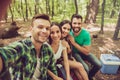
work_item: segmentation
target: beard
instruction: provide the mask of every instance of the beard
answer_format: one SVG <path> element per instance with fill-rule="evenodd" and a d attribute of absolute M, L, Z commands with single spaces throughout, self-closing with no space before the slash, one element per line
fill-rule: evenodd
<path fill-rule="evenodd" d="M 78 33 L 81 29 L 80 27 L 75 27 L 77 28 L 72 28 L 72 29 L 74 33 Z"/>

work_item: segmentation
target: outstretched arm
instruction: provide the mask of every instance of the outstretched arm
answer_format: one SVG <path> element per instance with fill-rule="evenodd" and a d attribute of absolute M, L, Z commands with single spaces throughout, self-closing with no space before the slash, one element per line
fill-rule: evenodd
<path fill-rule="evenodd" d="M 0 58 L 0 72 L 1 72 L 3 68 L 3 64 L 1 56 Z"/>

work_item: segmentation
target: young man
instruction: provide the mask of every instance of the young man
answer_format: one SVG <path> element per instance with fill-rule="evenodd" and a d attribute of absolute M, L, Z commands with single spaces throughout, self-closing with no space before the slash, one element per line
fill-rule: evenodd
<path fill-rule="evenodd" d="M 43 80 L 47 80 L 47 70 L 50 69 L 53 73 L 57 75 L 56 66 L 55 68 L 55 63 L 52 50 L 50 46 L 47 44 L 46 40 L 48 39 L 50 32 L 50 20 L 48 15 L 42 14 L 38 14 L 40 15 L 37 15 L 32 18 L 31 29 L 31 37 L 25 39 L 20 41 L 15 42 L 7 46 L 3 47 L 0 48 L 0 76 L 4 75 L 4 74 L 10 67 L 11 79 L 12 80 Z"/>
<path fill-rule="evenodd" d="M 83 28 L 82 27 L 82 16 L 81 16 L 78 14 L 73 14 L 71 18 L 72 30 L 71 35 L 73 36 L 69 36 L 69 39 L 73 47 L 73 55 L 77 61 L 78 61 L 83 64 L 83 65 L 85 69 L 89 74 L 89 76 L 88 74 L 90 80 L 92 80 L 93 77 L 98 71 L 101 67 L 101 62 L 96 58 L 98 57 L 94 56 L 91 52 L 90 54 L 90 48 L 91 42 L 90 33 Z M 92 64 L 90 65 L 93 65 L 92 69 L 90 70 L 88 66 L 84 61 L 85 60 L 86 60 Z"/>

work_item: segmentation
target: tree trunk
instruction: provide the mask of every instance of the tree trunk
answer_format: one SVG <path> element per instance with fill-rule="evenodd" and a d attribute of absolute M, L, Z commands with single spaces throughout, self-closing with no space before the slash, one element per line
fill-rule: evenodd
<path fill-rule="evenodd" d="M 76 14 L 78 14 L 78 9 L 77 0 L 74 0 L 76 10 Z"/>
<path fill-rule="evenodd" d="M 52 0 L 52 19 L 54 15 L 54 0 Z"/>
<path fill-rule="evenodd" d="M 118 1 L 114 0 L 113 1 L 113 8 L 111 12 L 110 18 L 112 18 L 114 16 L 115 12 L 114 8 L 116 7 L 116 2 Z"/>
<path fill-rule="evenodd" d="M 99 0 L 90 0 L 90 3 L 87 7 L 87 14 L 84 22 L 87 23 L 95 23 L 96 21 L 96 17 L 98 12 L 99 4 Z"/>
<path fill-rule="evenodd" d="M 14 20 L 14 18 L 12 10 L 11 5 L 9 5 L 9 9 L 11 14 L 12 23 Z"/>
<path fill-rule="evenodd" d="M 113 37 L 114 40 L 117 40 L 118 38 L 118 36 L 120 28 L 120 12 L 119 10 L 119 14 L 117 23 L 115 31 Z"/>
<path fill-rule="evenodd" d="M 8 13 L 6 13 L 4 17 L 5 19 L 6 24 L 7 23 Z"/>
<path fill-rule="evenodd" d="M 25 0 L 26 10 L 26 20 L 28 20 L 28 4 L 27 0 Z"/>
<path fill-rule="evenodd" d="M 102 11 L 101 24 L 101 29 L 99 33 L 103 34 L 104 32 L 103 28 L 104 26 L 104 11 L 106 0 L 103 0 L 102 7 Z"/>
<path fill-rule="evenodd" d="M 46 0 L 46 14 L 49 14 L 49 0 Z"/>
<path fill-rule="evenodd" d="M 39 12 L 39 0 L 35 0 L 35 14 L 38 14 Z"/>
<path fill-rule="evenodd" d="M 21 10 L 23 19 L 25 22 L 25 18 L 23 9 L 23 5 L 22 0 L 21 1 Z"/>

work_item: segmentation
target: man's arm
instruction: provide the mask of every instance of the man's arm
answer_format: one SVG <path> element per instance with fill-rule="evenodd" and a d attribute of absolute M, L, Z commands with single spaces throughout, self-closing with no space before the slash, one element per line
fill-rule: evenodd
<path fill-rule="evenodd" d="M 78 49 L 78 50 L 86 55 L 88 55 L 90 52 L 90 46 L 81 46 L 75 42 L 71 44 Z"/>
<path fill-rule="evenodd" d="M 68 39 L 69 39 L 71 44 L 81 52 L 85 54 L 86 55 L 88 55 L 90 52 L 90 46 L 81 46 L 75 42 L 73 37 L 71 36 L 69 36 Z"/>
<path fill-rule="evenodd" d="M 3 68 L 3 64 L 1 56 L 0 58 L 0 72 L 1 72 Z"/>

